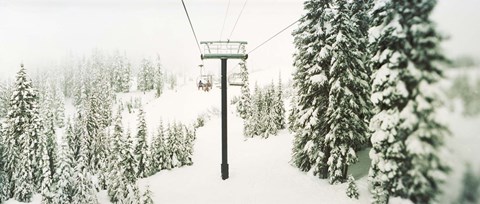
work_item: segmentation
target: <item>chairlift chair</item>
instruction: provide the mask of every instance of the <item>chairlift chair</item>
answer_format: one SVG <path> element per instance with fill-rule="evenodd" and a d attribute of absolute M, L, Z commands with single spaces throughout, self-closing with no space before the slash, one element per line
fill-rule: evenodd
<path fill-rule="evenodd" d="M 211 75 L 202 75 L 198 78 L 197 79 L 197 85 L 198 89 L 202 88 L 202 90 L 207 91 L 211 90 L 213 81 L 212 82 L 213 76 Z M 201 81 L 201 85 L 200 83 Z"/>
<path fill-rule="evenodd" d="M 244 81 L 243 83 L 241 73 L 234 73 L 229 76 L 228 81 L 230 86 L 242 86 L 244 85 Z"/>

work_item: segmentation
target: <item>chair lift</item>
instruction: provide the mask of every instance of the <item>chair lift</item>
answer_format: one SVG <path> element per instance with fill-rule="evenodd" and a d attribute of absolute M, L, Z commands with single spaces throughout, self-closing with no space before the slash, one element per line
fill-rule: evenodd
<path fill-rule="evenodd" d="M 202 75 L 198 78 L 197 79 L 197 86 L 199 90 L 201 89 L 205 91 L 208 91 L 212 89 L 212 82 L 213 76 L 211 75 Z"/>
<path fill-rule="evenodd" d="M 244 81 L 243 83 L 241 73 L 233 73 L 229 76 L 228 81 L 230 86 L 242 86 L 244 85 Z"/>

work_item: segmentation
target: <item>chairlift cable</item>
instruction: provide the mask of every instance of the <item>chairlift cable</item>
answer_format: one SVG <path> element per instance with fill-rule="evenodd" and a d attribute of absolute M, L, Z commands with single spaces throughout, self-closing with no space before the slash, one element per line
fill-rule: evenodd
<path fill-rule="evenodd" d="M 182 0 L 182 3 L 187 17 L 192 31 L 200 54 L 203 54 L 201 50 L 200 45 L 198 41 L 197 35 L 196 34 L 191 20 L 185 4 L 184 1 L 185 0 Z M 202 63 L 203 65 L 203 62 Z"/>
<path fill-rule="evenodd" d="M 289 25 L 271 37 L 269 38 L 265 41 L 253 49 L 249 52 L 246 54 L 250 54 L 251 53 L 271 40 L 289 28 L 294 25 L 302 19 L 303 17 L 299 19 Z"/>
<path fill-rule="evenodd" d="M 228 39 L 231 39 L 231 35 L 232 36 L 234 31 L 241 16 L 248 1 L 249 0 L 245 0 L 245 1 L 241 10 L 237 18 L 233 28 Z"/>
<path fill-rule="evenodd" d="M 223 23 L 222 29 L 220 35 L 220 42 L 223 36 L 223 33 L 225 25 L 229 10 L 230 4 L 230 0 L 228 2 L 226 11 Z"/>

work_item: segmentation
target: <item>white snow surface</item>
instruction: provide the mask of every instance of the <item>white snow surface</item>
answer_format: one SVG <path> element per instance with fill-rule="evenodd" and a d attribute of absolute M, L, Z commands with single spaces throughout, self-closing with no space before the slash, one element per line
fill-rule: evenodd
<path fill-rule="evenodd" d="M 246 139 L 243 135 L 243 121 L 236 116 L 234 106 L 229 105 L 228 126 L 228 139 L 230 174 L 230 178 L 222 181 L 220 172 L 221 156 L 221 120 L 219 116 L 213 117 L 205 126 L 198 129 L 193 158 L 194 165 L 166 171 L 162 171 L 148 178 L 138 181 L 142 189 L 149 185 L 156 203 L 305 203 L 358 203 L 359 200 L 349 199 L 346 195 L 346 184 L 338 185 L 330 185 L 327 180 L 321 180 L 310 174 L 302 172 L 290 164 L 293 135 L 283 130 L 276 136 L 265 139 Z M 188 114 L 196 116 L 212 105 L 220 110 L 220 89 L 215 89 L 209 93 L 199 92 L 192 86 L 187 86 L 183 89 L 184 93 L 178 92 L 167 99 L 172 100 L 189 100 L 194 95 L 203 99 L 194 101 L 203 104 L 191 109 Z M 367 204 L 369 199 L 366 180 L 364 176 L 358 183 L 360 194 L 360 201 Z M 146 113 L 150 111 L 161 113 L 172 107 L 155 105 L 156 100 L 145 107 Z M 229 98 L 239 93 L 239 88 L 228 87 Z M 363 173 L 357 171 L 356 176 L 366 175 L 365 165 L 355 169 L 363 169 Z M 181 102 L 173 101 L 169 103 L 177 105 Z M 181 95 L 186 96 L 193 95 L 184 99 Z"/>

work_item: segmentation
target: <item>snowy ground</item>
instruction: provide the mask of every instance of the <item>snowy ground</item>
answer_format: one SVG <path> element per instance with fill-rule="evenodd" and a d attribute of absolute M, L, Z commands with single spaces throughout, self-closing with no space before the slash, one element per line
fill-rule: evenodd
<path fill-rule="evenodd" d="M 293 136 L 286 131 L 280 132 L 278 136 L 267 139 L 251 139 L 245 140 L 243 136 L 243 121 L 236 116 L 234 106 L 229 105 L 228 117 L 229 131 L 229 153 L 230 179 L 222 180 L 220 176 L 221 146 L 221 123 L 220 116 L 216 115 L 197 131 L 197 138 L 193 160 L 195 165 L 167 171 L 162 171 L 150 177 L 139 181 L 141 187 L 149 186 L 153 193 L 153 198 L 156 203 L 299 203 L 358 203 L 358 201 L 347 198 L 345 192 L 346 184 L 332 186 L 325 180 L 320 180 L 313 176 L 302 172 L 290 165 L 291 152 Z M 214 89 L 210 92 L 202 92 L 197 90 L 192 83 L 179 88 L 177 92 L 168 92 L 157 100 L 147 94 L 143 96 L 148 128 L 151 132 L 157 127 L 159 119 L 181 121 L 187 123 L 193 121 L 200 114 L 220 109 L 220 89 Z M 361 158 L 364 162 L 352 168 L 352 174 L 361 180 L 358 183 L 360 190 L 360 201 L 368 204 L 367 187 L 365 176 L 368 170 L 368 152 L 363 152 Z M 136 125 L 136 114 L 128 114 L 124 112 L 125 120 L 124 122 L 132 128 Z M 239 87 L 229 87 L 229 99 L 239 93 Z M 107 202 L 108 198 L 104 193 L 99 193 L 102 202 Z M 129 94 L 121 96 L 128 99 Z M 132 93 L 137 95 L 142 93 Z"/>

